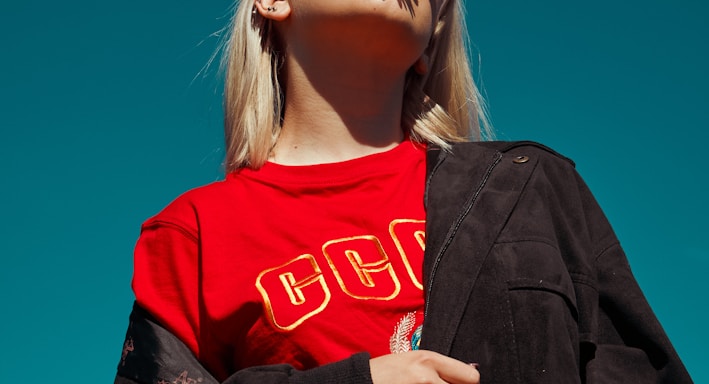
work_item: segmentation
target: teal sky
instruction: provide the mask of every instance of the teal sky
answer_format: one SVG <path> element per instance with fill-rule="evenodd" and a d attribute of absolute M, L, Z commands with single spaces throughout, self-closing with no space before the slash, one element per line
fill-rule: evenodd
<path fill-rule="evenodd" d="M 131 302 L 132 249 L 142 223 L 184 190 L 222 178 L 220 164 L 223 154 L 220 79 L 215 67 L 202 71 L 219 40 L 214 36 L 227 22 L 229 2 L 124 1 L 111 3 L 82 0 L 63 2 L 35 1 L 6 1 L 0 7 L 0 116 L 1 228 L 0 255 L 4 262 L 0 275 L 5 350 L 1 376 L 7 382 L 111 382 L 119 358 Z M 696 382 L 709 382 L 709 374 L 703 366 L 704 348 L 709 343 L 706 276 L 709 269 L 707 138 L 709 127 L 709 2 L 697 0 L 670 1 L 636 0 L 595 2 L 468 0 L 468 19 L 476 58 L 475 73 L 484 88 L 499 139 L 540 141 L 573 158 L 617 231 L 641 286 Z"/>

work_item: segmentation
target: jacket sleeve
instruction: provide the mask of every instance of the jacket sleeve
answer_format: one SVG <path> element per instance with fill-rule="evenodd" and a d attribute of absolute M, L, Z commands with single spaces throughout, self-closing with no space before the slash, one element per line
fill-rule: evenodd
<path fill-rule="evenodd" d="M 676 384 L 693 383 L 689 375 L 645 297 L 632 272 L 625 254 L 606 217 L 585 183 L 572 167 L 566 167 L 567 180 L 575 180 L 573 191 L 563 191 L 564 195 L 560 200 L 568 199 L 564 208 L 576 218 L 567 218 L 567 224 L 575 221 L 585 223 L 578 226 L 571 225 L 575 233 L 567 236 L 583 249 L 576 252 L 584 253 L 592 272 L 589 280 L 576 285 L 577 299 L 580 306 L 580 330 L 582 342 L 582 367 L 588 384 L 613 383 L 671 383 Z M 590 281 L 596 292 L 585 295 Z"/>
<path fill-rule="evenodd" d="M 634 277 L 621 247 L 616 243 L 601 253 L 595 260 L 598 287 L 599 307 L 595 349 L 586 366 L 588 383 L 630 382 L 639 383 L 671 383 L 676 384 L 693 383 L 689 375 L 644 296 Z"/>
<path fill-rule="evenodd" d="M 170 332 L 164 328 L 146 311 L 135 303 L 132 311 L 123 350 L 114 383 L 119 384 L 165 384 L 169 383 L 192 384 L 213 384 L 220 383 L 201 364 L 186 345 Z M 341 361 L 308 370 L 300 371 L 286 364 L 255 367 L 240 370 L 229 377 L 222 383 L 229 384 L 277 384 L 286 383 L 299 384 L 320 383 L 371 384 L 371 377 L 369 371 L 369 354 L 361 353 Z"/>

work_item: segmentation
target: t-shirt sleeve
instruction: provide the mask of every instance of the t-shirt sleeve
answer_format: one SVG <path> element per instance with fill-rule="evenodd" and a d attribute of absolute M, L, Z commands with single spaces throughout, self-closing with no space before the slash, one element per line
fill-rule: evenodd
<path fill-rule="evenodd" d="M 159 214 L 144 223 L 134 253 L 134 274 L 132 284 L 137 303 L 161 323 L 168 330 L 176 336 L 199 358 L 200 352 L 198 343 L 200 330 L 199 307 L 199 247 L 196 221 L 189 205 L 178 199 Z"/>
<path fill-rule="evenodd" d="M 114 382 L 116 384 L 183 383 L 216 384 L 220 382 L 198 361 L 181 340 L 177 339 L 175 335 L 160 325 L 152 316 L 136 303 L 131 314 L 123 351 Z M 359 353 L 340 361 L 303 371 L 294 369 L 291 365 L 281 364 L 246 368 L 234 373 L 223 381 L 224 384 L 304 384 L 327 383 L 350 384 L 372 384 L 369 366 L 369 354 Z"/>

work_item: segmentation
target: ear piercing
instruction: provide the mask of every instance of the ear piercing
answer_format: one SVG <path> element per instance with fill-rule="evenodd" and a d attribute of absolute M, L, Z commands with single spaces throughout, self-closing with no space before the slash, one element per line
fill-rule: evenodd
<path fill-rule="evenodd" d="M 277 8 L 274 6 L 270 6 L 265 9 L 269 12 L 273 12 L 277 11 Z M 252 10 L 252 14 L 256 14 L 257 12 L 256 6 L 254 6 Z M 256 0 L 256 2 L 260 4 L 261 2 L 261 0 Z"/>

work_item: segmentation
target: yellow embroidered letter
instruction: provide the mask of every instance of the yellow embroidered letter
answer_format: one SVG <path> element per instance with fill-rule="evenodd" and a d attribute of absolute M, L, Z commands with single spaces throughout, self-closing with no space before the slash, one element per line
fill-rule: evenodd
<path fill-rule="evenodd" d="M 323 253 L 326 257 L 343 291 L 350 296 L 359 299 L 389 300 L 397 296 L 400 291 L 400 284 L 391 264 L 379 240 L 373 236 L 359 236 L 355 237 L 333 240 L 323 244 Z"/>
<path fill-rule="evenodd" d="M 324 310 L 330 300 L 331 294 L 313 255 L 305 254 L 281 266 L 263 271 L 257 278 L 256 285 L 264 300 L 266 312 L 272 323 L 279 329 L 289 331 L 294 329 L 307 319 Z"/>
<path fill-rule="evenodd" d="M 389 228 L 390 234 L 401 256 L 413 284 L 419 289 L 423 290 L 422 280 L 422 268 L 418 267 L 414 269 L 409 260 L 407 254 L 412 255 L 416 253 L 422 253 L 425 249 L 425 221 L 421 220 L 415 220 L 399 219 L 391 222 Z"/>

